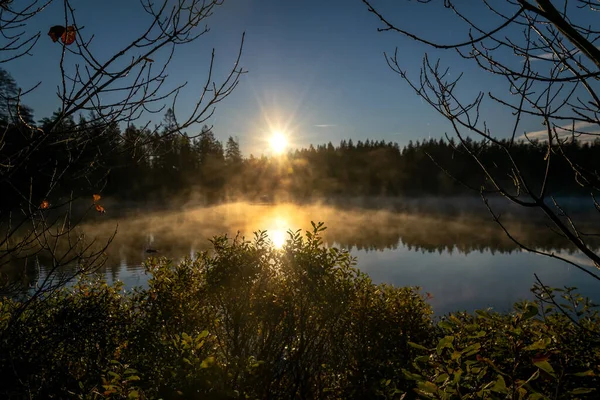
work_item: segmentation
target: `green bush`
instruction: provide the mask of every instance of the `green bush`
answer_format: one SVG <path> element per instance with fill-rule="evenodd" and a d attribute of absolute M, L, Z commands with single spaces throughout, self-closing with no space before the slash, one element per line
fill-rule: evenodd
<path fill-rule="evenodd" d="M 416 358 L 412 369 L 404 370 L 404 376 L 414 380 L 417 385 L 415 392 L 424 398 L 437 399 L 598 399 L 600 383 L 600 320 L 596 307 L 587 300 L 572 292 L 574 288 L 560 289 L 550 289 L 538 283 L 533 289 L 538 301 L 517 303 L 512 314 L 501 314 L 485 310 L 478 311 L 473 315 L 462 313 L 451 314 L 438 323 L 439 337 L 437 344 L 429 349 L 416 343 L 410 344 L 421 351 L 421 355 Z"/>
<path fill-rule="evenodd" d="M 272 248 L 265 233 L 257 233 L 251 241 L 240 238 L 215 237 L 212 250 L 177 264 L 165 259 L 151 259 L 145 264 L 150 277 L 147 287 L 125 293 L 120 284 L 110 286 L 100 279 L 83 279 L 74 286 L 27 302 L 5 299 L 0 302 L 0 371 L 4 383 L 0 388 L 1 399 L 38 398 L 125 399 L 145 398 L 276 399 L 404 399 L 418 397 L 437 399 L 527 399 L 598 398 L 600 366 L 600 319 L 594 305 L 574 293 L 572 288 L 552 290 L 540 284 L 533 288 L 538 300 L 516 304 L 514 313 L 502 314 L 484 310 L 472 314 L 453 313 L 434 324 L 431 309 L 417 288 L 398 288 L 388 285 L 377 285 L 355 268 L 355 261 L 348 252 L 324 246 L 320 234 L 325 227 L 313 224 L 313 232 L 291 234 L 283 249 Z"/>
<path fill-rule="evenodd" d="M 419 350 L 409 346 L 409 341 L 431 346 L 435 340 L 430 308 L 416 288 L 399 288 L 374 284 L 354 267 L 355 261 L 348 252 L 324 246 L 319 233 L 325 229 L 321 223 L 305 235 L 292 233 L 283 249 L 274 249 L 263 232 L 252 239 L 218 237 L 213 239 L 213 250 L 176 265 L 165 259 L 151 259 L 145 265 L 151 276 L 147 287 L 125 294 L 120 285 L 110 287 L 100 280 L 83 280 L 73 287 L 26 304 L 4 299 L 1 304 L 2 341 L 0 345 L 0 371 L 8 384 L 0 388 L 3 398 L 207 398 L 386 398 L 410 390 L 415 384 L 402 376 L 402 369 L 409 369 Z"/>

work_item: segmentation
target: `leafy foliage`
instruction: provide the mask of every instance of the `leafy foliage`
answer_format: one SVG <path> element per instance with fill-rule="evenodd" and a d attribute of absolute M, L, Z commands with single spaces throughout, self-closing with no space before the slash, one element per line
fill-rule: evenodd
<path fill-rule="evenodd" d="M 388 388 L 383 383 L 393 381 L 396 388 L 408 391 L 413 383 L 401 377 L 401 370 L 409 367 L 416 350 L 408 345 L 410 340 L 429 345 L 433 344 L 431 310 L 415 289 L 375 285 L 354 267 L 354 260 L 347 252 L 323 246 L 321 235 L 323 224 L 315 224 L 312 233 L 291 232 L 284 249 L 273 249 L 265 233 L 257 233 L 253 239 L 218 237 L 213 239 L 213 250 L 176 265 L 165 259 L 150 259 L 146 265 L 151 277 L 147 288 L 125 294 L 119 285 L 110 287 L 101 281 L 81 281 L 75 286 L 43 299 L 20 315 L 20 302 L 4 299 L 1 304 L 2 333 L 0 368 L 4 377 L 13 377 L 1 388 L 3 397 L 18 398 L 31 395 L 46 398 L 66 393 L 83 398 L 265 398 L 347 398 L 383 396 Z"/>
<path fill-rule="evenodd" d="M 74 396 L 82 399 L 127 398 L 396 398 L 416 396 L 439 399 L 497 399 L 596 398 L 600 371 L 600 319 L 595 305 L 573 292 L 573 288 L 551 289 L 539 284 L 533 288 L 538 300 L 516 304 L 514 313 L 502 314 L 483 309 L 474 314 L 454 313 L 434 323 L 425 297 L 415 288 L 398 288 L 388 285 L 376 285 L 354 267 L 355 262 L 348 252 L 322 245 L 323 224 L 314 224 L 311 233 L 291 232 L 283 249 L 274 249 L 264 232 L 255 233 L 254 239 L 214 237 L 212 249 L 176 265 L 166 259 L 149 259 L 145 266 L 151 275 L 148 286 L 126 294 L 119 283 L 111 287 L 101 280 L 81 280 L 73 287 L 60 290 L 24 308 L 20 301 L 5 299 L 0 303 L 0 373 L 7 378 L 1 392 L 3 398 Z"/>
<path fill-rule="evenodd" d="M 539 284 L 532 289 L 539 299 L 535 302 L 524 302 L 516 304 L 513 314 L 501 314 L 487 310 L 481 310 L 472 315 L 461 313 L 451 314 L 438 323 L 439 339 L 435 346 L 426 348 L 414 343 L 410 345 L 423 351 L 413 364 L 415 370 L 404 370 L 404 376 L 414 380 L 418 386 L 414 391 L 424 398 L 439 399 L 552 399 L 597 398 L 600 384 L 600 320 L 596 307 L 587 300 L 573 293 L 573 288 L 550 290 Z M 554 297 L 558 292 L 562 294 L 564 304 L 560 304 Z"/>

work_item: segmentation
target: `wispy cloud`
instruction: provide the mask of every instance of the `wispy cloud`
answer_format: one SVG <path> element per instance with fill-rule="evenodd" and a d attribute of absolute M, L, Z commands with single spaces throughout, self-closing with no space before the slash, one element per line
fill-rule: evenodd
<path fill-rule="evenodd" d="M 547 52 L 549 53 L 544 53 L 537 55 L 531 55 L 530 57 L 532 62 L 533 61 L 540 60 L 540 59 L 549 60 L 556 60 L 554 61 L 561 59 L 556 54 L 552 52 Z M 567 52 L 560 53 L 558 54 L 562 57 L 570 58 L 582 52 L 580 50 L 576 48 Z M 600 46 L 596 46 L 596 48 L 600 49 Z"/>
<path fill-rule="evenodd" d="M 554 130 L 554 137 L 558 136 L 559 139 L 571 139 L 574 130 L 576 139 L 581 142 L 592 142 L 598 138 L 600 134 L 600 128 L 599 124 L 580 121 L 571 124 L 560 126 L 556 126 Z M 525 139 L 544 141 L 548 139 L 548 133 L 547 129 L 541 129 L 541 130 L 529 132 L 519 137 L 520 140 L 527 140 Z"/>
<path fill-rule="evenodd" d="M 320 128 L 325 128 L 334 127 L 337 125 L 333 124 L 319 124 L 315 125 L 315 127 Z"/>

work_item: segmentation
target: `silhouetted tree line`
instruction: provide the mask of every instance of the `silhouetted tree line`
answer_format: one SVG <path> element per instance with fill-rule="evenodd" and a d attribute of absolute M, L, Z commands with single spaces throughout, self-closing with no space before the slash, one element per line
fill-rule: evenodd
<path fill-rule="evenodd" d="M 123 128 L 116 124 L 108 124 L 93 115 L 75 122 L 72 117 L 59 119 L 59 113 L 38 122 L 42 130 L 36 129 L 32 110 L 23 105 L 18 114 L 11 100 L 17 98 L 18 88 L 10 76 L 3 70 L 0 76 L 0 127 L 4 133 L 4 145 L 0 150 L 0 161 L 5 167 L 3 191 L 0 201 L 3 210 L 19 208 L 25 203 L 34 204 L 47 200 L 53 204 L 65 203 L 70 198 L 98 193 L 121 200 L 163 202 L 193 199 L 210 203 L 241 198 L 259 200 L 273 199 L 308 200 L 316 197 L 357 196 L 411 196 L 428 195 L 449 196 L 466 194 L 485 185 L 486 178 L 465 150 L 478 153 L 492 171 L 498 171 L 497 180 L 511 184 L 510 166 L 501 146 L 469 140 L 459 144 L 452 141 L 434 139 L 412 142 L 402 148 L 396 143 L 368 139 L 364 141 L 343 140 L 336 146 L 331 143 L 291 151 L 284 157 L 243 157 L 238 141 L 231 136 L 224 144 L 216 138 L 214 132 L 206 126 L 192 139 L 184 132 L 169 134 L 177 126 L 172 110 L 167 110 L 161 129 L 139 128 L 132 124 Z M 545 171 L 544 159 L 548 151 L 546 144 L 541 142 L 520 142 L 512 145 L 514 161 L 523 167 L 521 173 L 532 182 L 542 182 Z M 557 160 L 553 165 L 547 185 L 548 192 L 559 195 L 583 194 L 573 174 L 573 169 Z M 593 171 L 600 156 L 600 140 L 585 144 L 575 140 L 554 146 L 584 167 Z M 19 163 L 26 166 L 11 170 L 11 166 Z M 43 138 L 44 132 L 51 132 L 52 138 Z M 59 180 L 55 171 L 63 171 Z M 52 199 L 46 199 L 46 193 L 52 193 Z"/>
<path fill-rule="evenodd" d="M 477 151 L 488 164 L 498 171 L 497 180 L 511 182 L 510 169 L 502 149 L 498 146 L 471 141 L 459 146 L 451 141 L 432 139 L 408 143 L 404 148 L 395 143 L 368 139 L 364 141 L 343 140 L 336 147 L 331 143 L 294 150 L 282 157 L 255 156 L 243 157 L 237 140 L 231 137 L 223 144 L 208 127 L 204 127 L 196 139 L 190 140 L 186 134 L 166 138 L 131 125 L 122 133 L 128 143 L 147 143 L 139 148 L 128 146 L 120 152 L 108 177 L 105 193 L 125 199 L 137 200 L 144 199 L 166 200 L 194 198 L 209 202 L 239 199 L 264 200 L 308 200 L 320 197 L 353 196 L 415 196 L 426 195 L 449 196 L 468 194 L 486 184 L 486 178 L 462 146 L 469 146 L 471 151 Z M 545 172 L 544 158 L 548 148 L 544 143 L 522 142 L 514 145 L 516 162 L 523 166 L 522 173 L 535 182 L 541 182 Z M 556 161 L 550 174 L 546 190 L 556 195 L 586 194 L 574 179 L 572 169 Z M 561 149 L 586 168 L 594 170 L 600 155 L 600 141 L 585 144 L 575 141 L 562 144 Z M 121 134 L 115 129 L 114 135 Z"/>

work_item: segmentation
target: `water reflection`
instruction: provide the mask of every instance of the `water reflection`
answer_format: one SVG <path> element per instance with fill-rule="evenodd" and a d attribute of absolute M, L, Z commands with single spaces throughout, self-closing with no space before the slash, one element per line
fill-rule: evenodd
<path fill-rule="evenodd" d="M 189 208 L 182 210 L 135 214 L 117 219 L 108 219 L 99 215 L 82 227 L 88 237 L 97 239 L 99 244 L 108 239 L 118 224 L 117 235 L 106 252 L 107 260 L 103 271 L 110 281 L 121 279 L 129 286 L 142 285 L 146 278 L 139 266 L 150 256 L 164 256 L 177 260 L 210 248 L 209 238 L 226 233 L 231 236 L 238 234 L 250 238 L 255 231 L 264 229 L 275 247 L 281 248 L 288 237 L 287 230 L 310 229 L 310 221 L 324 221 L 328 228 L 324 233 L 324 244 L 347 248 L 359 259 L 359 267 L 372 276 L 375 281 L 392 283 L 398 285 L 419 285 L 435 296 L 432 301 L 441 311 L 451 307 L 465 308 L 503 304 L 507 306 L 515 299 L 528 297 L 528 289 L 533 282 L 533 272 L 545 271 L 550 284 L 582 286 L 589 287 L 585 276 L 560 262 L 532 254 L 523 253 L 485 213 L 455 212 L 451 215 L 424 213 L 396 212 L 387 210 L 348 208 L 320 205 L 257 205 L 238 203 L 207 208 Z M 544 220 L 514 218 L 506 223 L 517 238 L 540 250 L 552 250 L 570 258 L 585 260 L 558 235 L 547 228 Z M 40 255 L 37 259 L 41 269 L 20 278 L 33 282 L 44 273 L 44 266 L 49 262 Z M 3 273 L 9 270 L 22 271 L 18 264 L 3 267 Z"/>
<path fill-rule="evenodd" d="M 281 249 L 284 245 L 288 236 L 287 232 L 292 229 L 289 223 L 284 219 L 278 216 L 269 226 L 266 230 L 266 232 L 273 246 L 278 249 Z"/>

